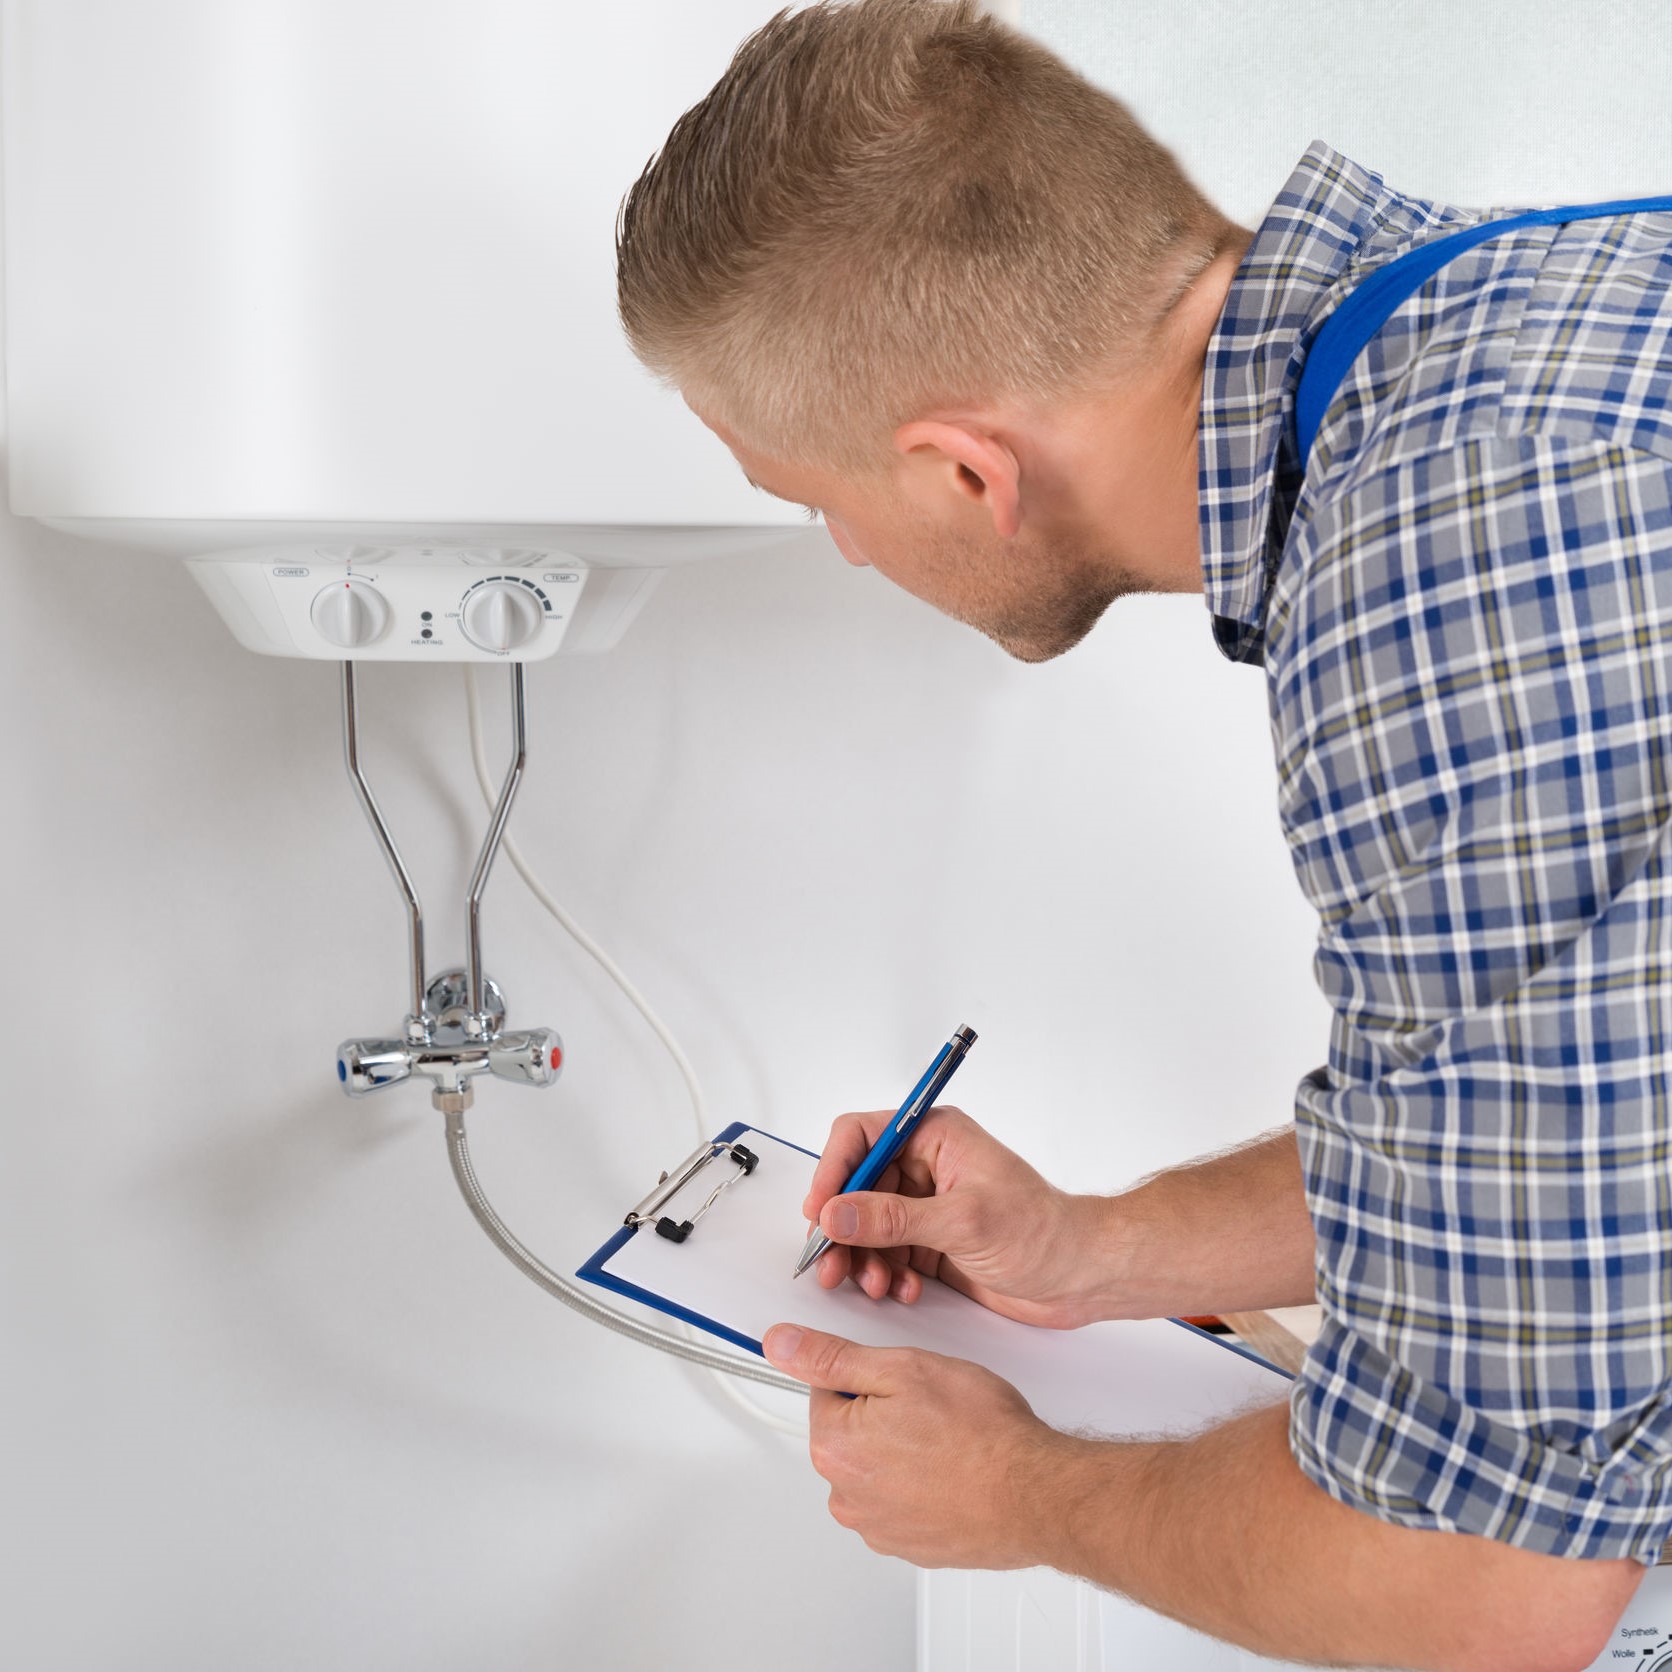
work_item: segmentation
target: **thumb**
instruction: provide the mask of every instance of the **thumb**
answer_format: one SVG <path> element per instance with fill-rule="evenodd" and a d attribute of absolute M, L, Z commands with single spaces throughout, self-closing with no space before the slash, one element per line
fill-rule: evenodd
<path fill-rule="evenodd" d="M 860 1191 L 831 1198 L 820 1214 L 820 1228 L 832 1241 L 844 1245 L 869 1248 L 889 1248 L 917 1245 L 947 1252 L 945 1240 L 946 1199 L 934 1196 L 910 1197 L 884 1192 Z"/>
<path fill-rule="evenodd" d="M 852 1394 L 878 1395 L 896 1392 L 902 1379 L 907 1350 L 866 1347 L 840 1337 L 796 1325 L 778 1324 L 767 1331 L 763 1341 L 764 1356 L 776 1367 L 815 1388 Z"/>

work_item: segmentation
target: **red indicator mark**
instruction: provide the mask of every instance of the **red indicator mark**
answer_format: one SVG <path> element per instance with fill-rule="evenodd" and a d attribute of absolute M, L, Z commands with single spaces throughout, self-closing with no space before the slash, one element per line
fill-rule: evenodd
<path fill-rule="evenodd" d="M 560 1070 L 562 1065 L 562 1052 L 561 1047 L 553 1047 L 550 1053 L 550 1066 L 555 1071 Z"/>

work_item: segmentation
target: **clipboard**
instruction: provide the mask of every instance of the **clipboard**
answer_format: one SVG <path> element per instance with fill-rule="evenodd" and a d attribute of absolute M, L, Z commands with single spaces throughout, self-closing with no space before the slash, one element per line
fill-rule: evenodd
<path fill-rule="evenodd" d="M 1255 1353 L 1177 1319 L 1121 1320 L 1061 1332 L 1005 1319 L 939 1282 L 926 1282 L 918 1302 L 873 1301 L 851 1284 L 824 1291 L 809 1274 L 797 1282 L 790 1276 L 802 1239 L 801 1208 L 818 1156 L 800 1146 L 740 1121 L 729 1126 L 666 1174 L 576 1274 L 580 1279 L 684 1321 L 759 1356 L 763 1333 L 775 1322 L 799 1323 L 872 1346 L 914 1346 L 980 1363 L 1016 1386 L 1042 1420 L 1059 1429 L 1112 1434 L 1183 1432 L 1285 1397 L 1291 1376 Z"/>

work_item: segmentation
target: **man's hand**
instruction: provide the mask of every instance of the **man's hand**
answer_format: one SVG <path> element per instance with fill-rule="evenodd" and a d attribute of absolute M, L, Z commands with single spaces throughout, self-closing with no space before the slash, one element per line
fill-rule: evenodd
<path fill-rule="evenodd" d="M 835 1122 L 802 1209 L 837 1244 L 817 1263 L 818 1282 L 831 1289 L 850 1276 L 872 1299 L 916 1300 L 925 1277 L 936 1277 L 1002 1315 L 1042 1327 L 1073 1328 L 1096 1320 L 1223 1312 L 1308 1303 L 1313 1297 L 1314 1244 L 1293 1129 L 1284 1128 L 1228 1151 L 1156 1174 L 1114 1197 L 1070 1194 L 1057 1188 L 958 1109 L 940 1106 L 927 1114 L 872 1191 L 838 1194 L 893 1113 L 846 1114 Z"/>
<path fill-rule="evenodd" d="M 925 1277 L 936 1277 L 996 1312 L 1031 1325 L 1072 1328 L 1102 1315 L 1090 1291 L 1090 1274 L 1106 1272 L 1110 1263 L 1109 1202 L 1101 1197 L 1072 1195 L 1055 1187 L 956 1107 L 936 1107 L 925 1116 L 873 1190 L 837 1195 L 895 1111 L 843 1115 L 834 1124 L 802 1210 L 837 1244 L 816 1266 L 819 1284 L 833 1289 L 850 1275 L 872 1299 L 916 1300 Z"/>
<path fill-rule="evenodd" d="M 811 1386 L 810 1453 L 814 1467 L 830 1484 L 829 1509 L 836 1522 L 858 1533 L 873 1550 L 927 1567 L 1018 1568 L 1038 1563 L 1029 1510 L 1040 1474 L 1039 1461 L 1064 1438 L 1041 1423 L 1011 1385 L 974 1363 L 917 1350 L 871 1348 L 798 1326 L 781 1324 L 768 1331 L 763 1344 L 768 1361 Z"/>
<path fill-rule="evenodd" d="M 830 1512 L 874 1549 L 927 1567 L 1006 1568 L 1047 1565 L 1088 1579 L 1212 1635 L 1269 1656 L 1335 1665 L 1393 1666 L 1430 1672 L 1579 1672 L 1599 1655 L 1645 1570 L 1631 1560 L 1579 1560 L 1535 1554 L 1466 1533 L 1405 1529 L 1336 1502 L 1302 1475 L 1288 1449 L 1286 1404 L 1255 1410 L 1186 1439 L 1100 1442 L 1056 1433 L 1037 1420 L 1017 1390 L 974 1364 L 920 1351 L 868 1348 L 798 1326 L 779 1324 L 762 1343 L 770 1362 L 812 1386 L 810 1456 L 830 1486 Z"/>

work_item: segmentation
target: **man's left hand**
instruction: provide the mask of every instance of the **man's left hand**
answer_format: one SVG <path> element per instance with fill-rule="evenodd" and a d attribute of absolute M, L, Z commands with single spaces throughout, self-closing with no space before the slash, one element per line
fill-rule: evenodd
<path fill-rule="evenodd" d="M 873 1550 L 927 1567 L 1020 1568 L 1040 1562 L 1033 1526 L 1036 1505 L 1049 1500 L 1040 1480 L 1064 1438 L 1039 1421 L 1016 1388 L 974 1363 L 917 1350 L 871 1348 L 800 1326 L 780 1324 L 767 1332 L 763 1344 L 769 1362 L 811 1386 L 810 1453 L 814 1469 L 830 1483 L 829 1508 L 837 1522 L 859 1533 Z"/>

